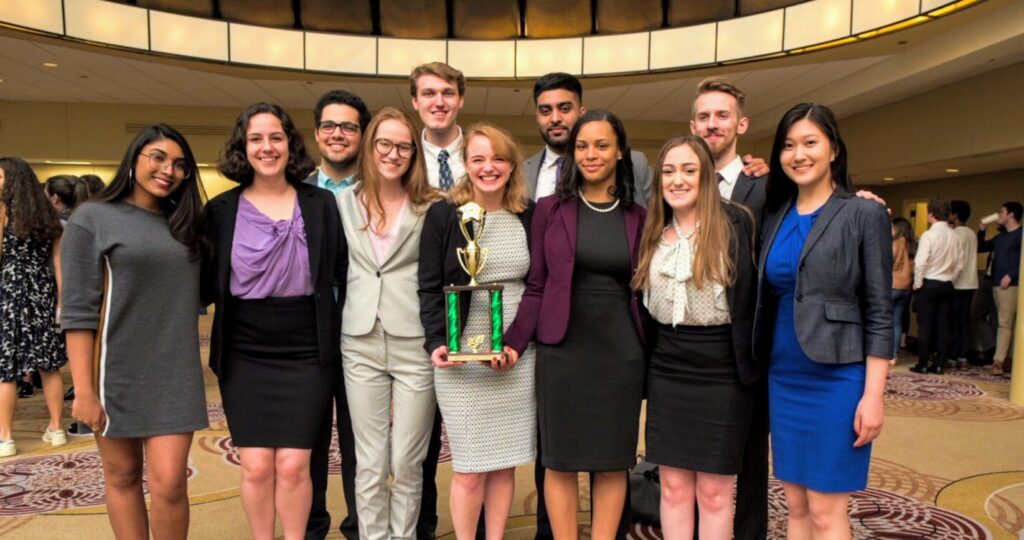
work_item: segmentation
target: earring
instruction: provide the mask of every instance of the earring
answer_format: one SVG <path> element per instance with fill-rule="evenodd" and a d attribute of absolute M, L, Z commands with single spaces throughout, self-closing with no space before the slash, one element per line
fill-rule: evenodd
<path fill-rule="evenodd" d="M 129 169 L 129 186 L 132 190 L 134 187 L 134 182 L 135 184 L 134 175 L 134 168 Z"/>

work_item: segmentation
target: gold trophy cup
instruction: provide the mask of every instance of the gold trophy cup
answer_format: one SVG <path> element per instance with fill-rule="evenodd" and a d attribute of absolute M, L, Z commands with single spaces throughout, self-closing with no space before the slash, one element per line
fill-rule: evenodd
<path fill-rule="evenodd" d="M 477 280 L 487 261 L 488 249 L 478 245 L 484 229 L 486 210 L 475 202 L 469 202 L 459 207 L 456 212 L 460 229 L 467 242 L 466 248 L 457 248 L 456 254 L 460 267 L 471 277 L 467 286 L 445 286 L 448 357 L 448 361 L 488 361 L 503 352 L 503 340 L 502 285 L 480 285 Z M 489 333 L 466 337 L 464 348 L 462 341 L 463 333 L 460 304 L 464 292 L 487 291 L 489 300 L 491 328 Z"/>

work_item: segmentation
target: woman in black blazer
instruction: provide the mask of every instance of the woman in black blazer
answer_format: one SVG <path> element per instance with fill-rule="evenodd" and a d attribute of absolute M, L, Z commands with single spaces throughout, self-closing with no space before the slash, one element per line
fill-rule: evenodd
<path fill-rule="evenodd" d="M 207 206 L 207 225 L 215 256 L 203 272 L 204 302 L 216 304 L 209 365 L 218 376 L 226 417 L 242 464 L 241 498 L 254 538 L 273 538 L 275 517 L 280 517 L 286 539 L 303 537 L 311 504 L 310 453 L 325 414 L 329 413 L 334 380 L 339 376 L 340 346 L 340 309 L 344 288 L 335 296 L 335 285 L 344 282 L 347 270 L 347 251 L 336 200 L 328 191 L 301 183 L 315 166 L 289 116 L 277 105 L 258 103 L 247 108 L 239 117 L 219 163 L 219 172 L 241 185 L 211 200 Z"/>
<path fill-rule="evenodd" d="M 475 203 L 486 209 L 482 233 L 467 225 L 470 234 L 480 234 L 478 242 L 487 251 L 478 281 L 482 284 L 499 284 L 504 287 L 502 317 L 504 327 L 509 326 L 517 313 L 530 264 L 529 235 L 533 204 L 526 196 L 526 183 L 519 165 L 523 159 L 510 134 L 489 124 L 477 124 L 465 131 L 462 152 L 467 174 L 451 191 L 451 199 L 433 204 L 427 212 L 420 244 L 419 275 L 420 312 L 425 334 L 425 347 L 435 368 L 435 387 L 438 403 L 445 422 L 453 458 L 450 508 L 457 538 L 475 538 L 481 507 L 486 511 L 487 538 L 502 538 L 514 495 L 514 467 L 534 462 L 536 454 L 536 403 L 534 397 L 534 347 L 529 345 L 521 357 L 508 345 L 489 362 L 448 362 L 449 342 L 446 320 L 444 285 L 468 285 L 469 277 L 458 262 L 457 250 L 466 248 L 467 241 L 461 229 L 457 210 L 462 204 Z M 460 348 L 466 350 L 473 335 L 490 334 L 491 304 L 488 291 L 474 291 L 459 298 Z"/>
<path fill-rule="evenodd" d="M 847 153 L 831 110 L 817 104 L 799 104 L 784 115 L 778 127 L 771 157 L 755 319 L 755 353 L 769 360 L 769 405 L 774 475 L 783 482 L 789 510 L 788 538 L 849 538 L 847 507 L 849 492 L 866 488 L 871 443 L 880 433 L 883 420 L 883 390 L 892 349 L 891 310 L 891 233 L 884 206 L 853 196 L 847 169 Z"/>
<path fill-rule="evenodd" d="M 736 475 L 741 468 L 744 446 L 751 425 L 754 394 L 750 384 L 757 380 L 762 367 L 756 363 L 751 350 L 752 317 L 756 301 L 756 270 L 754 266 L 754 217 L 748 209 L 720 198 L 710 149 L 702 138 L 689 135 L 673 138 L 662 147 L 658 162 L 633 287 L 644 294 L 644 304 L 658 326 L 650 340 L 654 349 L 649 363 L 646 428 L 647 460 L 661 465 L 661 524 L 667 537 L 691 537 L 694 533 L 694 499 L 700 511 L 702 539 L 732 539 L 733 517 L 732 494 Z"/>

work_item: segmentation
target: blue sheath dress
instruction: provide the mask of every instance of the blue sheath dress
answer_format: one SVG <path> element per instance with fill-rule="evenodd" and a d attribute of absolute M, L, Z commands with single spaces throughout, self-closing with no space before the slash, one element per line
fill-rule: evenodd
<path fill-rule="evenodd" d="M 866 488 L 871 449 L 870 444 L 860 448 L 852 448 L 856 437 L 853 426 L 856 409 L 864 390 L 866 362 L 851 364 L 823 364 L 815 362 L 806 355 L 798 342 L 794 318 L 794 297 L 799 259 L 806 239 L 821 210 L 805 215 L 798 214 L 795 206 L 785 216 L 773 241 L 765 265 L 765 277 L 778 300 L 769 370 L 769 407 L 774 476 L 783 481 L 797 484 L 819 492 L 849 492 Z"/>

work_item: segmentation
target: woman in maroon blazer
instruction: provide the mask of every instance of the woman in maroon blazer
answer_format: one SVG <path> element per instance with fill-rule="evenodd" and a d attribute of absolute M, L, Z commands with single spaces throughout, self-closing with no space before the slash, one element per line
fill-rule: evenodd
<path fill-rule="evenodd" d="M 562 165 L 555 194 L 538 201 L 531 228 L 531 270 L 517 317 L 505 336 L 508 344 L 521 353 L 533 338 L 538 344 L 536 381 L 542 461 L 546 470 L 544 496 L 554 535 L 558 540 L 577 538 L 577 473 L 592 472 L 592 538 L 612 539 L 618 527 L 626 494 L 626 471 L 635 464 L 639 414 L 644 388 L 643 334 L 638 301 L 629 284 L 637 265 L 637 252 L 646 211 L 633 200 L 634 182 L 628 140 L 620 119 L 608 112 L 595 110 L 583 115 L 572 131 L 569 147 L 575 154 Z"/>

